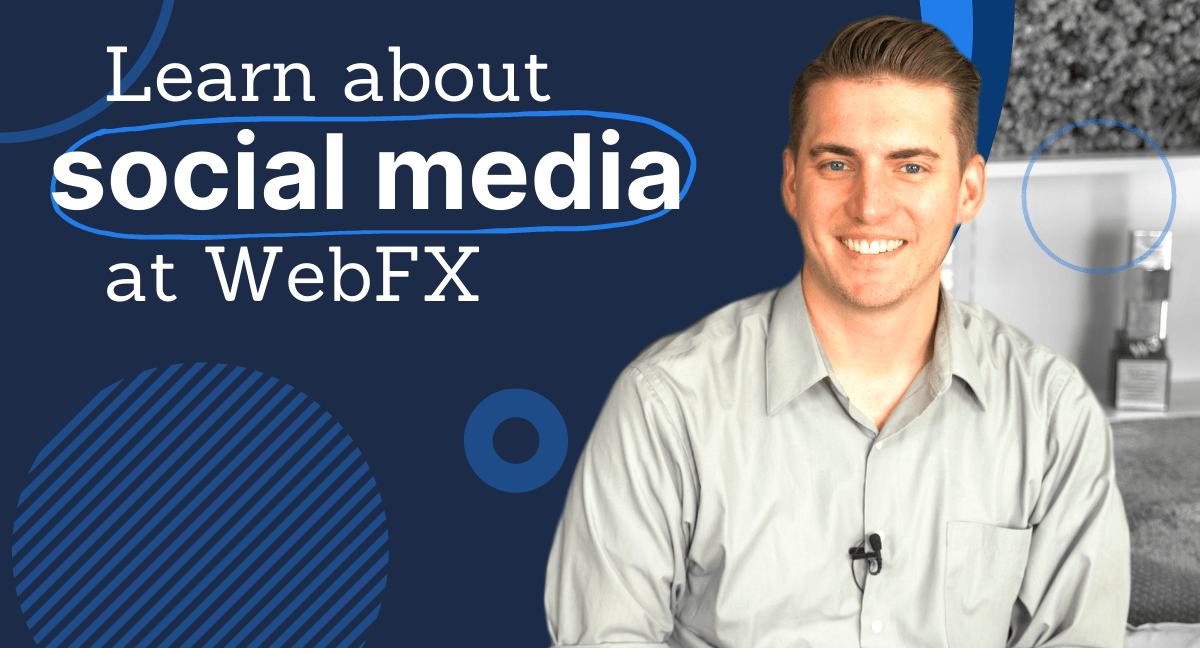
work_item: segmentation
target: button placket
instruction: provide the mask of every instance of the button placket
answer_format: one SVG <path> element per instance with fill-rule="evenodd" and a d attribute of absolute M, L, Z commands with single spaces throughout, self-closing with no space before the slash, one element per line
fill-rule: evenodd
<path fill-rule="evenodd" d="M 869 448 L 864 475 L 863 530 L 866 538 L 875 533 L 884 541 L 882 549 L 883 567 L 879 574 L 867 576 L 860 612 L 860 625 L 864 645 L 879 645 L 874 637 L 881 637 L 886 627 L 885 621 L 888 604 L 886 580 L 888 574 L 887 523 L 888 518 L 884 499 L 887 485 L 886 473 L 887 457 L 882 451 L 885 440 L 877 438 Z"/>

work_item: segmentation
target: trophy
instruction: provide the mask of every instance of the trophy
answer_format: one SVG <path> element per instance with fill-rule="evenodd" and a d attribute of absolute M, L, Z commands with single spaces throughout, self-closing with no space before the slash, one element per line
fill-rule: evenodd
<path fill-rule="evenodd" d="M 1113 399 L 1116 409 L 1166 410 L 1169 402 L 1170 364 L 1166 351 L 1166 326 L 1171 264 L 1171 233 L 1167 232 L 1159 246 L 1137 265 L 1125 270 L 1125 294 L 1124 328 L 1118 331 L 1116 348 L 1113 353 Z M 1130 260 L 1134 260 L 1146 253 L 1159 238 L 1162 231 L 1131 231 Z"/>

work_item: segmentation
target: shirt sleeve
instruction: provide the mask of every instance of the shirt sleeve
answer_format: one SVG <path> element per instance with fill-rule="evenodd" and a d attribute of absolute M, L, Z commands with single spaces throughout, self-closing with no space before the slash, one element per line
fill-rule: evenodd
<path fill-rule="evenodd" d="M 687 553 L 694 516 L 696 488 L 694 470 L 670 411 L 643 372 L 631 367 L 620 375 L 583 451 L 573 477 L 548 562 L 544 600 L 551 641 L 556 646 L 592 646 L 618 644 L 623 648 L 660 647 L 674 630 L 674 616 L 685 586 Z"/>
<path fill-rule="evenodd" d="M 1116 485 L 1112 433 L 1107 417 L 1077 369 L 1072 366 L 1051 412 L 1046 454 L 1046 469 L 1041 481 L 1041 490 L 1031 521 L 1033 529 L 1025 576 L 1014 612 L 1014 626 L 1010 646 L 1123 647 L 1130 592 L 1130 564 L 1129 531 L 1122 501 Z"/>

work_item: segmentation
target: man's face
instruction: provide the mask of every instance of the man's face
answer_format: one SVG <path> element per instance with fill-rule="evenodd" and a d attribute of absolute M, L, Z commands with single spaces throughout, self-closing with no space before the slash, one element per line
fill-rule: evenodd
<path fill-rule="evenodd" d="M 783 194 L 788 210 L 798 225 L 805 251 L 806 290 L 819 289 L 826 300 L 861 309 L 886 308 L 904 303 L 913 295 L 937 292 L 941 264 L 950 243 L 955 224 L 972 220 L 984 200 L 983 157 L 976 155 L 962 172 L 953 127 L 953 99 L 949 88 L 897 81 L 867 82 L 832 80 L 815 83 L 807 95 L 805 127 L 796 154 L 786 150 Z"/>

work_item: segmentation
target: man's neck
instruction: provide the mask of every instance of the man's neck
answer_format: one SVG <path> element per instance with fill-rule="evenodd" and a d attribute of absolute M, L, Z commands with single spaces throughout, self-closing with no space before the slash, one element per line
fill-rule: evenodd
<path fill-rule="evenodd" d="M 814 328 L 834 372 L 853 403 L 874 420 L 880 429 L 915 377 L 932 358 L 934 331 L 938 312 L 939 284 L 933 283 L 912 294 L 905 300 L 890 307 L 869 309 L 854 306 L 824 292 L 807 273 L 801 276 L 805 302 Z"/>

